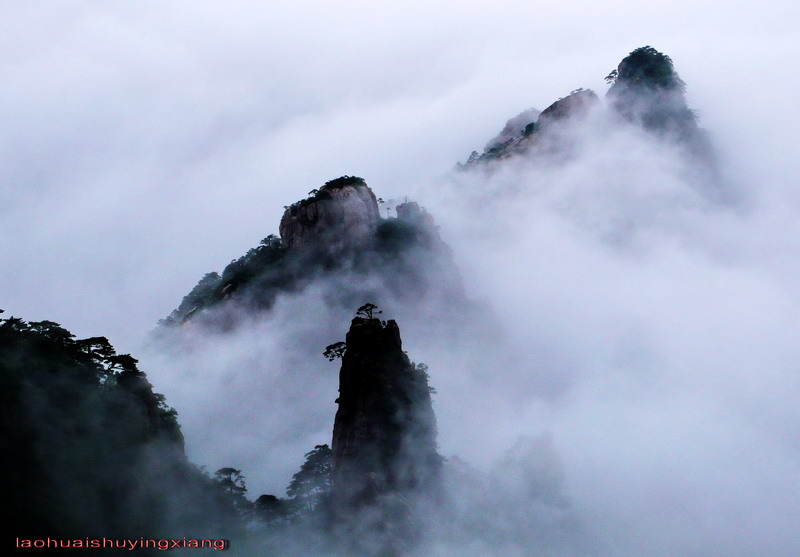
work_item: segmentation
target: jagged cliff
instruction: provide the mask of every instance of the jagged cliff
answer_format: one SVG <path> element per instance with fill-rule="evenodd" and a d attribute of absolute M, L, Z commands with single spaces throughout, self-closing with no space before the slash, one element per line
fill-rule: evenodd
<path fill-rule="evenodd" d="M 354 541 L 362 550 L 372 545 L 372 551 L 410 546 L 418 534 L 415 508 L 420 498 L 430 498 L 438 492 L 442 459 L 437 452 L 435 419 L 425 365 L 414 365 L 402 349 L 399 327 L 395 321 L 382 322 L 376 318 L 355 317 L 347 334 L 340 376 L 338 406 L 333 429 L 333 463 L 331 500 L 339 522 L 364 534 L 366 538 Z"/>
<path fill-rule="evenodd" d="M 403 351 L 399 328 L 394 319 L 383 324 L 379 319 L 355 317 L 346 338 L 346 347 L 340 372 L 339 405 L 334 424 L 332 447 L 334 456 L 333 473 L 333 494 L 338 503 L 346 505 L 363 503 L 382 492 L 407 491 L 429 484 L 436 476 L 441 460 L 436 450 L 436 426 L 425 369 L 414 365 Z"/>
<path fill-rule="evenodd" d="M 542 129 L 568 119 L 579 118 L 585 117 L 591 108 L 599 103 L 599 97 L 591 90 L 580 89 L 572 92 L 568 96 L 553 103 L 540 114 L 536 124 L 538 128 Z"/>

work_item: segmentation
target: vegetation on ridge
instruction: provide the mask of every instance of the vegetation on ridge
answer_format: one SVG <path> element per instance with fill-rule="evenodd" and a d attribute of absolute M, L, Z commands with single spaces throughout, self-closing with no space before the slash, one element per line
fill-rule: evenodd
<path fill-rule="evenodd" d="M 241 304 L 253 310 L 269 309 L 280 292 L 298 292 L 318 276 L 346 270 L 362 275 L 378 275 L 401 295 L 427 286 L 417 256 L 425 251 L 425 258 L 430 260 L 442 254 L 449 257 L 427 213 L 413 202 L 407 202 L 398 217 L 379 218 L 373 236 L 357 249 L 344 249 L 331 252 L 287 248 L 278 236 L 271 234 L 262 240 L 260 244 L 226 266 L 222 273 L 208 272 L 183 299 L 178 307 L 158 324 L 165 326 L 177 326 L 233 297 Z M 367 185 L 361 177 L 343 176 L 327 182 L 318 190 L 313 190 L 305 202 L 326 196 L 331 189 L 352 185 Z M 221 316 L 218 324 L 226 328 L 233 322 L 222 322 L 232 317 Z M 352 297 L 347 293 L 341 300 L 348 305 L 352 302 Z M 370 294 L 359 291 L 358 296 Z"/>
<path fill-rule="evenodd" d="M 174 528 L 205 528 L 208 535 L 230 535 L 239 528 L 237 513 L 211 479 L 186 459 L 176 411 L 167 404 L 164 396 L 154 391 L 145 373 L 138 368 L 137 360 L 128 354 L 118 354 L 105 336 L 80 339 L 53 321 L 28 322 L 15 317 L 0 320 L 0 449 L 4 455 L 1 474 L 12 487 L 8 490 L 9 530 L 19 537 L 54 537 L 167 535 Z"/>
<path fill-rule="evenodd" d="M 650 46 L 645 46 L 636 49 L 620 62 L 619 66 L 607 75 L 605 79 L 613 88 L 617 83 L 652 88 L 659 88 L 684 92 L 686 86 L 675 70 L 671 58 Z"/>

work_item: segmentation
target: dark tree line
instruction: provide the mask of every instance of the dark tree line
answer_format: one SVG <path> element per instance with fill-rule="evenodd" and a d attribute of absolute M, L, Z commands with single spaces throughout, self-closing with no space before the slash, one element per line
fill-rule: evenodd
<path fill-rule="evenodd" d="M 15 317 L 0 320 L 0 453 L 0 476 L 5 480 L 4 506 L 10 519 L 3 523 L 3 544 L 17 537 L 133 537 L 195 533 L 223 537 L 235 536 L 241 529 L 238 511 L 216 483 L 186 459 L 176 411 L 167 404 L 163 395 L 156 393 L 135 358 L 128 354 L 118 354 L 106 337 L 78 339 L 55 321 L 28 322 Z"/>

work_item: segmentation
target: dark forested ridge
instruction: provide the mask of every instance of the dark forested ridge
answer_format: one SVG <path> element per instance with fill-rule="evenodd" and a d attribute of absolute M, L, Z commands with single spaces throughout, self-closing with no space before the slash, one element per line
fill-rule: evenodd
<path fill-rule="evenodd" d="M 9 520 L 3 524 L 3 545 L 10 548 L 15 538 L 164 537 L 188 535 L 226 537 L 238 531 L 237 511 L 212 479 L 186 459 L 177 414 L 153 388 L 131 355 L 117 353 L 105 337 L 78 339 L 63 327 L 51 321 L 29 322 L 14 317 L 0 320 L 0 414 L 0 444 L 2 448 L 2 474 L 7 483 L 6 498 Z"/>
<path fill-rule="evenodd" d="M 2 406 L 0 441 L 5 456 L 1 470 L 9 482 L 7 497 L 12 520 L 4 525 L 3 546 L 14 548 L 15 540 L 160 539 L 223 539 L 245 553 L 271 547 L 274 554 L 301 555 L 322 549 L 335 555 L 370 554 L 374 544 L 407 545 L 410 540 L 398 538 L 399 527 L 411 528 L 409 493 L 431 488 L 442 462 L 436 451 L 435 424 L 425 366 L 411 363 L 401 348 L 397 324 L 358 316 L 339 355 L 343 357 L 340 408 L 333 430 L 333 451 L 326 443 L 312 449 L 286 489 L 287 499 L 267 494 L 250 501 L 243 472 L 234 468 L 221 468 L 211 476 L 187 460 L 177 414 L 153 388 L 131 355 L 117 353 L 105 337 L 79 339 L 53 321 L 29 322 L 13 317 L 0 320 L 0 371 Z M 378 342 L 364 331 L 377 333 L 386 342 Z M 376 524 L 373 509 L 381 509 L 382 518 Z M 369 303 L 364 307 L 371 313 L 378 308 Z"/>
<path fill-rule="evenodd" d="M 432 217 L 415 202 L 403 202 L 394 208 L 396 216 L 381 218 L 379 208 L 383 201 L 377 198 L 363 179 L 351 176 L 343 176 L 327 183 L 304 199 L 287 207 L 280 223 L 281 236 L 269 235 L 243 256 L 231 262 L 220 274 L 213 272 L 206 274 L 181 303 L 161 324 L 168 327 L 194 321 L 208 326 L 225 328 L 235 323 L 240 312 L 251 313 L 270 309 L 280 293 L 298 293 L 316 280 L 339 281 L 329 300 L 346 309 L 368 299 L 392 297 L 410 304 L 431 293 L 463 299 L 461 283 L 449 249 L 441 239 Z"/>

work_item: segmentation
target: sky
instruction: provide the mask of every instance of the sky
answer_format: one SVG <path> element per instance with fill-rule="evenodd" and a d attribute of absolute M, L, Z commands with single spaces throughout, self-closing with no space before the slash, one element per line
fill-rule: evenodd
<path fill-rule="evenodd" d="M 795 555 L 800 463 L 796 403 L 800 291 L 800 167 L 796 155 L 800 7 L 792 2 L 676 2 L 635 8 L 625 1 L 594 7 L 571 1 L 545 6 L 510 1 L 485 4 L 410 2 L 301 2 L 275 7 L 255 2 L 0 2 L 0 167 L 0 309 L 28 320 L 53 319 L 81 337 L 107 335 L 120 352 L 141 353 L 146 336 L 206 272 L 219 270 L 276 229 L 284 207 L 330 179 L 346 174 L 363 176 L 380 198 L 414 197 L 428 206 L 453 250 L 469 295 L 489 305 L 505 326 L 504 348 L 490 347 L 480 362 L 407 331 L 406 346 L 431 366 L 443 449 L 486 471 L 523 436 L 551 440 L 564 468 L 563 490 L 591 532 L 622 555 L 727 555 Z M 280 347 L 311 338 L 319 345 L 328 337 L 312 328 L 313 319 L 333 319 L 320 309 L 298 311 L 315 305 L 313 290 L 236 338 L 212 342 L 186 360 L 147 354 L 151 382 L 179 409 L 191 458 L 215 466 L 214 455 L 227 454 L 251 477 L 252 488 L 277 492 L 327 427 L 336 372 L 320 380 L 309 400 L 330 400 L 330 408 L 292 414 L 303 396 L 276 366 L 254 379 L 269 357 L 308 380 L 320 364 L 301 361 Z M 678 154 L 622 129 L 596 139 L 608 122 L 592 122 L 574 163 L 558 169 L 513 165 L 489 179 L 453 176 L 452 167 L 497 134 L 508 119 L 531 107 L 541 109 L 580 86 L 605 94 L 604 77 L 628 52 L 647 43 L 671 56 L 719 156 L 725 182 L 738 196 L 734 207 L 716 208 L 699 194 Z M 219 431 L 241 431 L 224 451 L 213 443 Z M 285 446 L 287 456 L 265 456 L 252 448 Z M 258 472 L 259 461 L 281 472 Z M 252 421 L 270 411 L 272 423 Z"/>
<path fill-rule="evenodd" d="M 648 43 L 671 55 L 689 87 L 690 103 L 699 109 L 705 126 L 732 142 L 746 134 L 757 144 L 791 130 L 789 108 L 797 88 L 792 56 L 798 10 L 793 3 L 671 3 L 632 11 L 627 3 L 609 3 L 595 13 L 565 3 L 545 12 L 528 3 L 502 2 L 488 7 L 446 3 L 299 3 L 277 9 L 246 2 L 136 2 L 50 2 L 2 3 L 2 72 L 4 85 L 0 155 L 4 169 L 0 205 L 3 238 L 1 287 L 4 309 L 27 318 L 59 321 L 80 336 L 104 335 L 131 352 L 144 332 L 168 312 L 205 272 L 218 270 L 275 229 L 283 207 L 333 177 L 348 173 L 364 177 L 383 198 L 413 194 L 427 181 L 444 173 L 496 134 L 508 118 L 532 106 L 540 109 L 579 86 L 604 91 L 603 77 L 631 49 Z M 754 162 L 771 169 L 786 162 L 790 142 L 784 142 Z"/>

